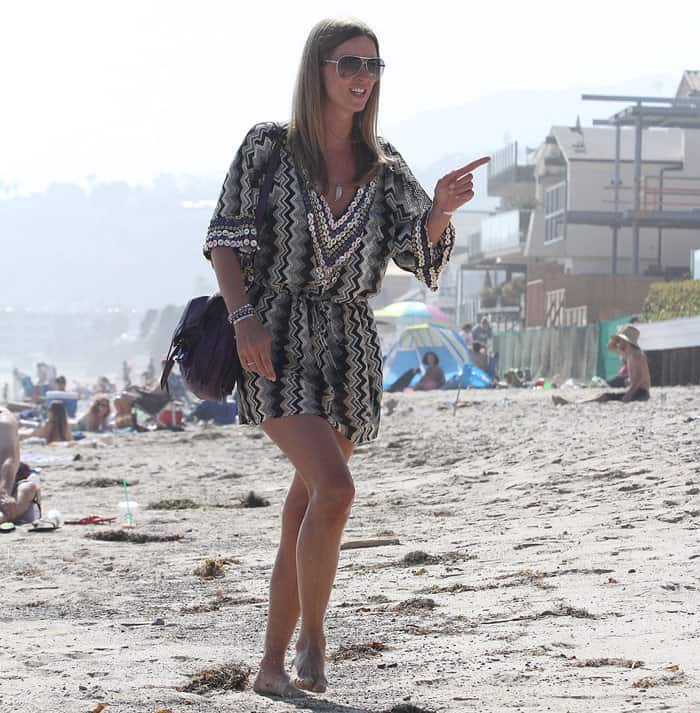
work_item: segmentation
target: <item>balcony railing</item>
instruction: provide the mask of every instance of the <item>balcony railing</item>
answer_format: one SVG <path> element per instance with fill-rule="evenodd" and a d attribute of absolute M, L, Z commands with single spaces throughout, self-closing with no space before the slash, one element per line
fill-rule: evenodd
<path fill-rule="evenodd" d="M 513 184 L 534 183 L 534 165 L 526 162 L 519 154 L 518 142 L 513 142 L 492 154 L 492 159 L 488 166 L 488 189 L 490 194 L 500 195 L 502 189 Z"/>
<path fill-rule="evenodd" d="M 499 213 L 482 220 L 481 228 L 481 249 L 483 253 L 519 248 L 525 243 L 531 210 L 513 210 Z"/>

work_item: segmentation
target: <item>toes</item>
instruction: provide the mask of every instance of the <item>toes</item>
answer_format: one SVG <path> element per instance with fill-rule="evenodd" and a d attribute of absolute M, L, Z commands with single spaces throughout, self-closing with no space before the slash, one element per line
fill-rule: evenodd
<path fill-rule="evenodd" d="M 327 681 L 324 679 L 317 680 L 312 678 L 306 678 L 296 677 L 294 684 L 300 689 L 311 692 L 322 693 L 326 691 L 327 687 Z"/>
<path fill-rule="evenodd" d="M 313 691 L 314 684 L 314 680 L 310 678 L 297 677 L 294 682 L 295 686 L 303 690 L 309 691 Z"/>

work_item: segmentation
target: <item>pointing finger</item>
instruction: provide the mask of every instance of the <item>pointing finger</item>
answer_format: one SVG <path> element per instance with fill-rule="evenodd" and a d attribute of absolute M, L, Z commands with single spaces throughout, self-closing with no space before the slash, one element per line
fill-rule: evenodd
<path fill-rule="evenodd" d="M 448 174 L 449 177 L 461 177 L 477 168 L 490 162 L 491 160 L 491 156 L 486 156 L 478 159 L 469 163 L 462 167 Z"/>

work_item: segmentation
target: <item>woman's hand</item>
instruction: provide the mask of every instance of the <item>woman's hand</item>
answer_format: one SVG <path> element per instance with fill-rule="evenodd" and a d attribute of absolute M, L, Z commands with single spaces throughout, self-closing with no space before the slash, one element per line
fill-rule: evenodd
<path fill-rule="evenodd" d="M 447 215 L 454 212 L 474 197 L 473 182 L 473 170 L 489 162 L 492 158 L 487 156 L 478 159 L 444 176 L 437 182 L 434 194 L 433 207 L 441 215 Z"/>
<path fill-rule="evenodd" d="M 257 373 L 273 381 L 277 378 L 272 364 L 271 353 L 271 340 L 268 332 L 255 315 L 245 319 L 235 325 L 237 350 L 243 370 Z"/>

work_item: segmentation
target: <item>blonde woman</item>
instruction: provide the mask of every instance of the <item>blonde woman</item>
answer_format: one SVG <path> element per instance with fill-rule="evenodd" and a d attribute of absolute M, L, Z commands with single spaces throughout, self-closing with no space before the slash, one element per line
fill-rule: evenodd
<path fill-rule="evenodd" d="M 109 429 L 108 421 L 111 413 L 111 409 L 109 397 L 103 394 L 98 394 L 93 399 L 88 410 L 78 423 L 78 428 L 83 431 L 99 433 Z"/>
<path fill-rule="evenodd" d="M 354 446 L 373 440 L 378 432 L 382 389 L 382 360 L 379 340 L 368 299 L 378 292 L 390 258 L 436 291 L 438 275 L 450 256 L 456 234 L 449 217 L 473 197 L 472 170 L 490 160 L 486 156 L 439 179 L 431 202 L 396 149 L 376 135 L 382 61 L 375 33 L 360 21 L 322 20 L 312 30 L 304 48 L 288 127 L 264 122 L 253 127 L 233 159 L 208 231 L 204 252 L 212 262 L 236 334 L 238 351 L 244 371 L 238 390 L 241 423 L 259 424 L 293 464 L 295 472 L 282 512 L 281 539 L 271 578 L 265 650 L 254 686 L 258 692 L 293 696 L 299 688 L 318 692 L 326 690 L 324 617 L 337 567 L 340 540 L 356 492 L 348 465 Z M 258 236 L 254 216 L 265 171 L 276 144 L 281 147 L 268 204 L 266 230 Z M 285 654 L 300 616 L 301 622 L 296 647 L 294 685 L 285 670 Z"/>

